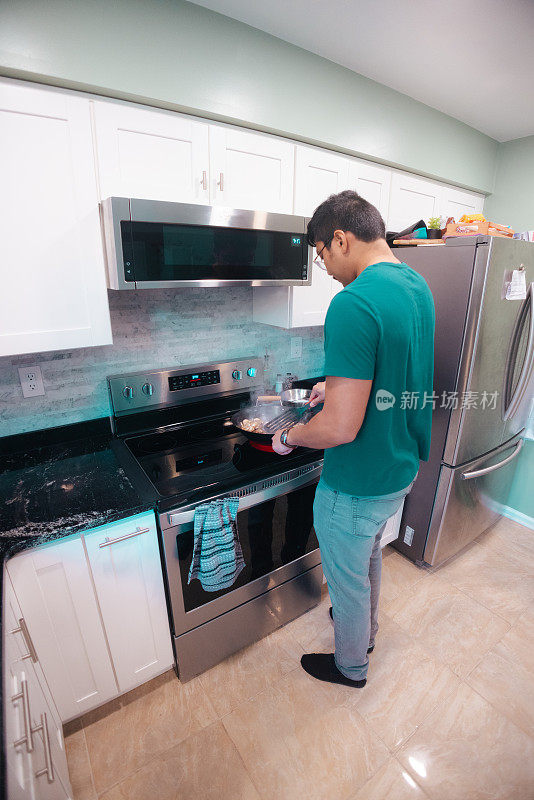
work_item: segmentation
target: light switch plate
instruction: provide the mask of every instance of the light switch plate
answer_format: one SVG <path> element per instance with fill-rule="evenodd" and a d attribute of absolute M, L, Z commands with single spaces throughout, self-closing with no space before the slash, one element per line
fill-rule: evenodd
<path fill-rule="evenodd" d="M 41 370 L 40 366 L 28 366 L 30 367 L 18 368 L 19 376 L 24 397 L 26 398 L 45 395 L 44 387 Z"/>
<path fill-rule="evenodd" d="M 291 337 L 291 352 L 290 359 L 297 359 L 302 357 L 302 337 Z"/>

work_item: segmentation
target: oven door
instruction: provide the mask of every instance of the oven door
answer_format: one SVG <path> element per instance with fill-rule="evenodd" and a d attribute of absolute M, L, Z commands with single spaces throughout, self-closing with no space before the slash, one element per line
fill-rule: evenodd
<path fill-rule="evenodd" d="M 234 494 L 247 493 L 241 497 L 237 519 L 239 537 L 246 565 L 232 586 L 224 590 L 213 592 L 205 592 L 197 578 L 188 583 L 193 550 L 194 507 L 163 514 L 160 518 L 163 538 L 164 554 L 170 601 L 173 632 L 177 636 L 209 621 L 319 565 L 321 560 L 313 524 L 313 501 L 322 466 L 315 466 L 286 480 L 276 477 L 252 488 L 258 490 L 249 492 L 249 486 Z"/>

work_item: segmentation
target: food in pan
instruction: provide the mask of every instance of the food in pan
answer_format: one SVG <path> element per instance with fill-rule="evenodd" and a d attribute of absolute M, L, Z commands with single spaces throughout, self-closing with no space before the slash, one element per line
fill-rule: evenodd
<path fill-rule="evenodd" d="M 248 432 L 260 433 L 264 433 L 262 420 L 260 418 L 256 418 L 250 419 L 246 418 L 242 420 L 241 425 L 242 429 Z"/>

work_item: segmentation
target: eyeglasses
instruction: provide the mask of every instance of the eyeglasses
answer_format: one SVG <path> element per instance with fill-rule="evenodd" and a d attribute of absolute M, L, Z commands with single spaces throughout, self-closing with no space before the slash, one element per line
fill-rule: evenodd
<path fill-rule="evenodd" d="M 326 247 L 329 245 L 332 240 L 331 238 L 329 241 L 325 243 L 321 249 L 316 255 L 313 260 L 313 263 L 317 265 L 321 269 L 326 271 L 326 266 L 324 261 L 321 255 Z"/>

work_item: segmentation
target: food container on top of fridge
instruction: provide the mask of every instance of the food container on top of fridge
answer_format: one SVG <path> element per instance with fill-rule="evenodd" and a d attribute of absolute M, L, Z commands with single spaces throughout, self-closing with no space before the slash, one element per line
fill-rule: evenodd
<path fill-rule="evenodd" d="M 461 236 L 486 235 L 513 238 L 514 234 L 514 230 L 506 226 L 495 223 L 485 220 L 482 215 L 465 215 L 457 222 L 449 219 L 444 233 L 442 238 L 444 239 L 450 236 Z"/>

